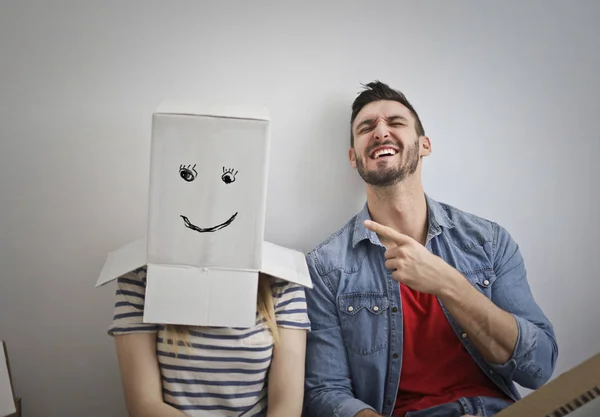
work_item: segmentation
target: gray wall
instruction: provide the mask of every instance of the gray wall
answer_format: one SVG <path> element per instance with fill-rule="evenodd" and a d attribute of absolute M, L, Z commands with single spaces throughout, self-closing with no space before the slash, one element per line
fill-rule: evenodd
<path fill-rule="evenodd" d="M 8 341 L 17 393 L 24 397 L 25 417 L 126 416 L 112 340 L 104 333 L 112 315 L 114 285 L 93 289 L 107 251 L 144 234 L 151 112 L 161 98 L 184 96 L 262 102 L 272 109 L 273 137 L 266 234 L 274 242 L 307 250 L 345 222 L 363 204 L 363 186 L 347 161 L 349 105 L 362 83 L 378 78 L 404 90 L 420 112 L 434 150 L 423 166 L 426 189 L 433 197 L 502 223 L 521 245 L 535 296 L 555 324 L 561 349 L 558 374 L 600 350 L 600 279 L 599 174 L 600 56 L 600 2 L 588 1 L 433 1 L 345 2 L 337 6 L 324 2 L 95 1 L 2 1 L 0 7 L 0 337 Z"/>

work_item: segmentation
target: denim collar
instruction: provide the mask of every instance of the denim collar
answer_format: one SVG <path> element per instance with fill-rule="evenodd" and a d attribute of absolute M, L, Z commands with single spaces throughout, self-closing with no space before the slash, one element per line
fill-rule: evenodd
<path fill-rule="evenodd" d="M 442 227 L 447 228 L 453 228 L 455 224 L 448 216 L 441 204 L 426 194 L 425 195 L 428 212 L 428 234 L 427 239 L 428 241 L 442 232 Z M 364 220 L 371 220 L 369 209 L 366 201 L 362 209 L 357 215 L 355 219 L 352 240 L 353 247 L 363 240 L 367 239 L 372 243 L 376 245 L 382 245 L 376 234 L 364 226 Z"/>

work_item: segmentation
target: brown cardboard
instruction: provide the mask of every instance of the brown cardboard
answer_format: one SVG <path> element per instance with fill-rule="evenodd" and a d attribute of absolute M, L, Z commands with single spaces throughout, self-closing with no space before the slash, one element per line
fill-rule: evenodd
<path fill-rule="evenodd" d="M 591 402 L 600 401 L 600 352 L 584 362 L 560 375 L 542 387 L 526 396 L 501 412 L 496 414 L 495 417 L 562 417 L 570 414 Z"/>

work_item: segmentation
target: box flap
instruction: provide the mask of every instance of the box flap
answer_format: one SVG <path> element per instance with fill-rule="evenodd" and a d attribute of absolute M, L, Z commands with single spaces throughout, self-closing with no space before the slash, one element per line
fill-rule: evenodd
<path fill-rule="evenodd" d="M 129 243 L 122 247 L 109 253 L 100 274 L 95 287 L 99 287 L 117 278 L 146 264 L 147 254 L 146 239 L 144 238 Z"/>
<path fill-rule="evenodd" d="M 290 249 L 266 241 L 263 242 L 262 265 L 261 272 L 279 278 L 283 280 L 301 285 L 309 288 L 313 288 L 313 286 L 305 256 L 302 252 Z"/>
<path fill-rule="evenodd" d="M 592 401 L 600 401 L 600 353 L 565 372 L 542 387 L 531 393 L 499 413 L 494 417 L 560 417 L 568 415 Z"/>
<path fill-rule="evenodd" d="M 4 341 L 0 341 L 1 346 L 0 349 L 0 417 L 6 417 L 16 412 L 15 402 L 13 388 L 11 380 L 10 370 L 6 345 Z"/>
<path fill-rule="evenodd" d="M 270 116 L 269 112 L 266 107 L 253 105 L 238 105 L 215 103 L 209 103 L 201 101 L 191 100 L 164 100 L 156 107 L 155 114 L 166 114 L 181 115 L 202 116 L 221 117 L 254 120 L 261 120 L 270 121 Z"/>
<path fill-rule="evenodd" d="M 149 264 L 147 268 L 144 316 L 144 323 L 191 325 L 190 326 L 238 327 L 254 327 L 256 323 L 258 279 L 258 272 L 200 268 L 188 266 L 178 266 Z"/>

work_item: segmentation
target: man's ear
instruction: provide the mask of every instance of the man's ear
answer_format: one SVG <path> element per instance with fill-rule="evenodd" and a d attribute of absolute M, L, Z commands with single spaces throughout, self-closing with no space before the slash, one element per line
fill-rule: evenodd
<path fill-rule="evenodd" d="M 349 149 L 348 154 L 349 160 L 352 167 L 352 168 L 356 168 L 356 158 L 354 149 L 353 147 Z"/>
<path fill-rule="evenodd" d="M 426 136 L 421 136 L 419 139 L 420 147 L 419 152 L 419 156 L 422 157 L 430 155 L 432 151 L 431 143 L 430 139 Z"/>

